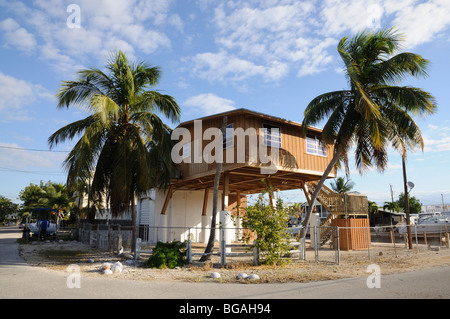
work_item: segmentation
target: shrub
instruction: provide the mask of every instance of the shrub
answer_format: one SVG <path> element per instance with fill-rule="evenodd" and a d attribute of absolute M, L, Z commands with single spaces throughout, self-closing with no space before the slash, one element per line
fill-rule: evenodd
<path fill-rule="evenodd" d="M 169 243 L 158 242 L 156 246 L 153 250 L 153 253 L 145 263 L 144 266 L 148 268 L 160 268 L 158 269 L 168 268 L 173 269 L 173 268 L 182 266 L 187 263 L 186 258 L 186 244 L 178 241 L 174 241 Z"/>
<path fill-rule="evenodd" d="M 253 239 L 253 232 L 256 233 L 255 245 L 261 252 L 262 257 L 264 258 L 263 263 L 271 265 L 284 263 L 283 256 L 289 252 L 290 242 L 290 236 L 287 231 L 287 227 L 289 219 L 289 210 L 283 206 L 281 199 L 277 201 L 276 205 L 272 206 L 262 192 L 259 196 L 257 201 L 254 206 L 249 206 L 246 210 L 246 214 L 242 217 L 242 227 L 254 231 L 243 236 L 243 240 L 250 243 Z M 272 191 L 269 187 L 267 192 Z"/>

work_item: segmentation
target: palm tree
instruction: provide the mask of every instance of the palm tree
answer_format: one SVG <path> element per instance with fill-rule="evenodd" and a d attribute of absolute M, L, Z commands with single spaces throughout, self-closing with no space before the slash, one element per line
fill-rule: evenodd
<path fill-rule="evenodd" d="M 43 189 L 45 193 L 43 197 L 38 200 L 38 203 L 45 207 L 58 210 L 58 218 L 64 217 L 64 212 L 73 207 L 75 203 L 73 199 L 69 194 L 67 188 L 62 184 L 50 183 L 44 186 Z"/>
<path fill-rule="evenodd" d="M 322 186 L 333 167 L 344 164 L 348 176 L 348 151 L 354 144 L 356 166 L 361 174 L 368 168 L 374 166 L 380 171 L 385 170 L 387 163 L 387 148 L 390 144 L 400 151 L 405 144 L 424 146 L 420 130 L 410 115 L 425 115 L 433 113 L 436 108 L 434 97 L 429 93 L 411 86 L 398 86 L 397 83 L 410 75 L 416 77 L 427 76 L 426 69 L 428 61 L 417 54 L 406 52 L 397 54 L 402 38 L 394 29 L 373 32 L 363 31 L 350 39 L 346 37 L 342 38 L 337 47 L 338 52 L 345 65 L 345 71 L 349 89 L 325 93 L 313 99 L 305 109 L 303 124 L 305 132 L 307 127 L 328 118 L 322 132 L 322 142 L 328 144 L 334 143 L 334 153 L 330 162 L 311 197 L 311 202 L 315 201 Z M 313 205 L 309 206 L 304 222 L 301 237 L 305 236 Z"/>
<path fill-rule="evenodd" d="M 173 122 L 179 122 L 180 109 L 174 98 L 151 89 L 158 83 L 161 73 L 159 67 L 152 67 L 144 62 L 129 63 L 124 53 L 120 51 L 112 54 L 106 68 L 106 72 L 96 68 L 92 68 L 78 71 L 79 78 L 75 81 L 64 81 L 57 94 L 58 108 L 73 106 L 82 106 L 91 114 L 85 118 L 63 127 L 49 137 L 50 147 L 82 135 L 63 163 L 68 171 L 67 184 L 70 189 L 80 179 L 91 180 L 90 190 L 97 198 L 106 198 L 113 216 L 119 216 L 131 209 L 132 215 L 133 239 L 136 235 L 135 228 L 136 220 L 135 197 L 147 192 L 152 187 L 165 188 L 175 167 L 170 159 L 172 142 L 170 136 L 171 130 L 156 113 L 161 114 Z"/>
<path fill-rule="evenodd" d="M 398 203 L 399 202 L 384 202 L 383 209 L 388 210 L 391 212 L 400 212 L 400 207 Z"/>
<path fill-rule="evenodd" d="M 337 178 L 336 178 L 334 183 L 331 183 L 331 187 L 335 192 L 340 194 L 344 194 L 352 190 L 354 186 L 354 183 L 352 182 L 347 178 L 347 179 L 342 178 L 344 177 L 339 177 Z"/>
<path fill-rule="evenodd" d="M 379 212 L 379 208 L 377 204 L 376 203 L 372 201 L 368 201 L 368 212 L 371 214 L 377 214 Z"/>

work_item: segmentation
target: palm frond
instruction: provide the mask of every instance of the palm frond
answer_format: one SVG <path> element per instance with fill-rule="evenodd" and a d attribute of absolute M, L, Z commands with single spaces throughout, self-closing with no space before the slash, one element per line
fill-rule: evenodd
<path fill-rule="evenodd" d="M 72 139 L 78 135 L 81 135 L 89 126 L 93 124 L 95 120 L 95 116 L 91 115 L 86 118 L 69 124 L 61 128 L 54 133 L 48 138 L 48 142 L 51 150 L 52 148 L 60 143 L 62 143 L 68 139 Z"/>

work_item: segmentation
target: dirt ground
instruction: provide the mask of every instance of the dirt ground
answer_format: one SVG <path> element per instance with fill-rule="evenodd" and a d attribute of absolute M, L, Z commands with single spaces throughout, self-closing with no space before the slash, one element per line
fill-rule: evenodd
<path fill-rule="evenodd" d="M 175 269 L 151 269 L 142 267 L 143 256 L 136 265 L 131 259 L 132 255 L 127 254 L 115 255 L 91 247 L 76 241 L 50 241 L 48 242 L 20 244 L 20 255 L 31 265 L 45 268 L 50 271 L 67 271 L 68 265 L 77 264 L 80 268 L 82 276 L 107 276 L 111 278 L 150 281 L 167 281 L 176 280 L 196 282 L 210 281 L 229 282 L 237 282 L 236 276 L 241 273 L 258 275 L 260 279 L 251 283 L 296 282 L 304 282 L 368 276 L 372 273 L 367 267 L 372 264 L 378 265 L 382 274 L 389 274 L 450 265 L 450 249 L 446 247 L 437 247 L 432 250 L 423 245 L 414 245 L 414 249 L 408 251 L 403 244 L 397 244 L 395 248 L 389 243 L 372 243 L 371 250 L 355 251 L 341 251 L 339 266 L 335 261 L 335 252 L 331 250 L 320 251 L 319 257 L 320 261 L 316 262 L 314 250 L 306 248 L 306 260 L 300 260 L 296 257 L 286 265 L 280 266 L 255 266 L 251 264 L 251 257 L 241 258 L 237 257 L 227 258 L 227 266 L 221 268 L 219 257 L 214 256 L 211 262 L 202 263 L 198 262 L 198 256 L 194 256 L 192 265 Z M 101 265 L 107 262 L 112 263 L 121 262 L 123 266 L 122 272 L 107 275 L 100 271 Z M 217 272 L 221 275 L 219 279 L 211 279 L 211 272 Z M 250 280 L 239 280 L 243 283 L 250 283 Z"/>

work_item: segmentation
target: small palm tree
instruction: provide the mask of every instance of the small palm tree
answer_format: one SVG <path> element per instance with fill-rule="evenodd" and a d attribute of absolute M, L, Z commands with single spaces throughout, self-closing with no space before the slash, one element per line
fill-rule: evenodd
<path fill-rule="evenodd" d="M 172 130 L 156 114 L 161 114 L 173 122 L 179 122 L 180 109 L 174 98 L 151 89 L 158 83 L 162 71 L 157 67 L 152 67 L 143 62 L 129 63 L 124 53 L 120 51 L 111 55 L 105 71 L 95 68 L 78 71 L 79 77 L 76 81 L 64 81 L 57 95 L 58 107 L 82 106 L 91 114 L 85 118 L 61 128 L 49 137 L 50 147 L 80 135 L 81 137 L 69 154 L 64 163 L 68 171 L 67 182 L 69 189 L 80 180 L 92 180 L 90 190 L 97 198 L 107 198 L 113 217 L 118 216 L 132 209 L 132 225 L 136 227 L 135 197 L 146 192 L 153 187 L 166 187 L 175 168 L 170 158 L 172 143 L 170 135 Z"/>
<path fill-rule="evenodd" d="M 349 178 L 345 179 L 343 177 L 339 177 L 337 178 L 336 178 L 334 183 L 331 183 L 331 187 L 335 192 L 340 194 L 344 194 L 352 190 L 355 184 L 348 179 Z"/>
<path fill-rule="evenodd" d="M 376 203 L 372 201 L 368 201 L 368 212 L 371 214 L 377 214 L 379 211 L 379 207 Z"/>
<path fill-rule="evenodd" d="M 400 212 L 400 207 L 398 203 L 396 202 L 384 202 L 383 209 L 388 210 L 392 212 Z"/>
<path fill-rule="evenodd" d="M 435 112 L 436 106 L 433 95 L 418 88 L 407 86 L 398 86 L 397 83 L 410 75 L 415 77 L 426 76 L 427 60 L 416 54 L 407 52 L 397 54 L 402 38 L 394 29 L 373 32 L 363 31 L 350 39 L 346 37 L 342 38 L 338 45 L 337 50 L 344 64 L 349 88 L 320 95 L 310 102 L 304 112 L 303 124 L 305 132 L 308 126 L 315 124 L 328 117 L 322 132 L 322 143 L 334 144 L 333 158 L 330 162 L 311 197 L 311 202 L 315 201 L 326 178 L 335 166 L 344 164 L 348 175 L 348 150 L 355 145 L 355 163 L 361 174 L 368 168 L 374 166 L 383 171 L 387 165 L 387 148 L 390 144 L 402 152 L 405 145 L 419 145 L 423 148 L 423 141 L 419 127 L 413 120 L 412 115 L 426 115 Z M 305 217 L 301 237 L 304 238 L 310 218 L 313 205 L 310 205 Z"/>
<path fill-rule="evenodd" d="M 38 203 L 45 207 L 58 210 L 58 219 L 64 217 L 64 212 L 66 212 L 76 204 L 73 199 L 69 194 L 66 187 L 62 184 L 50 183 L 43 187 L 43 191 L 45 192 L 44 196 L 39 199 Z"/>

